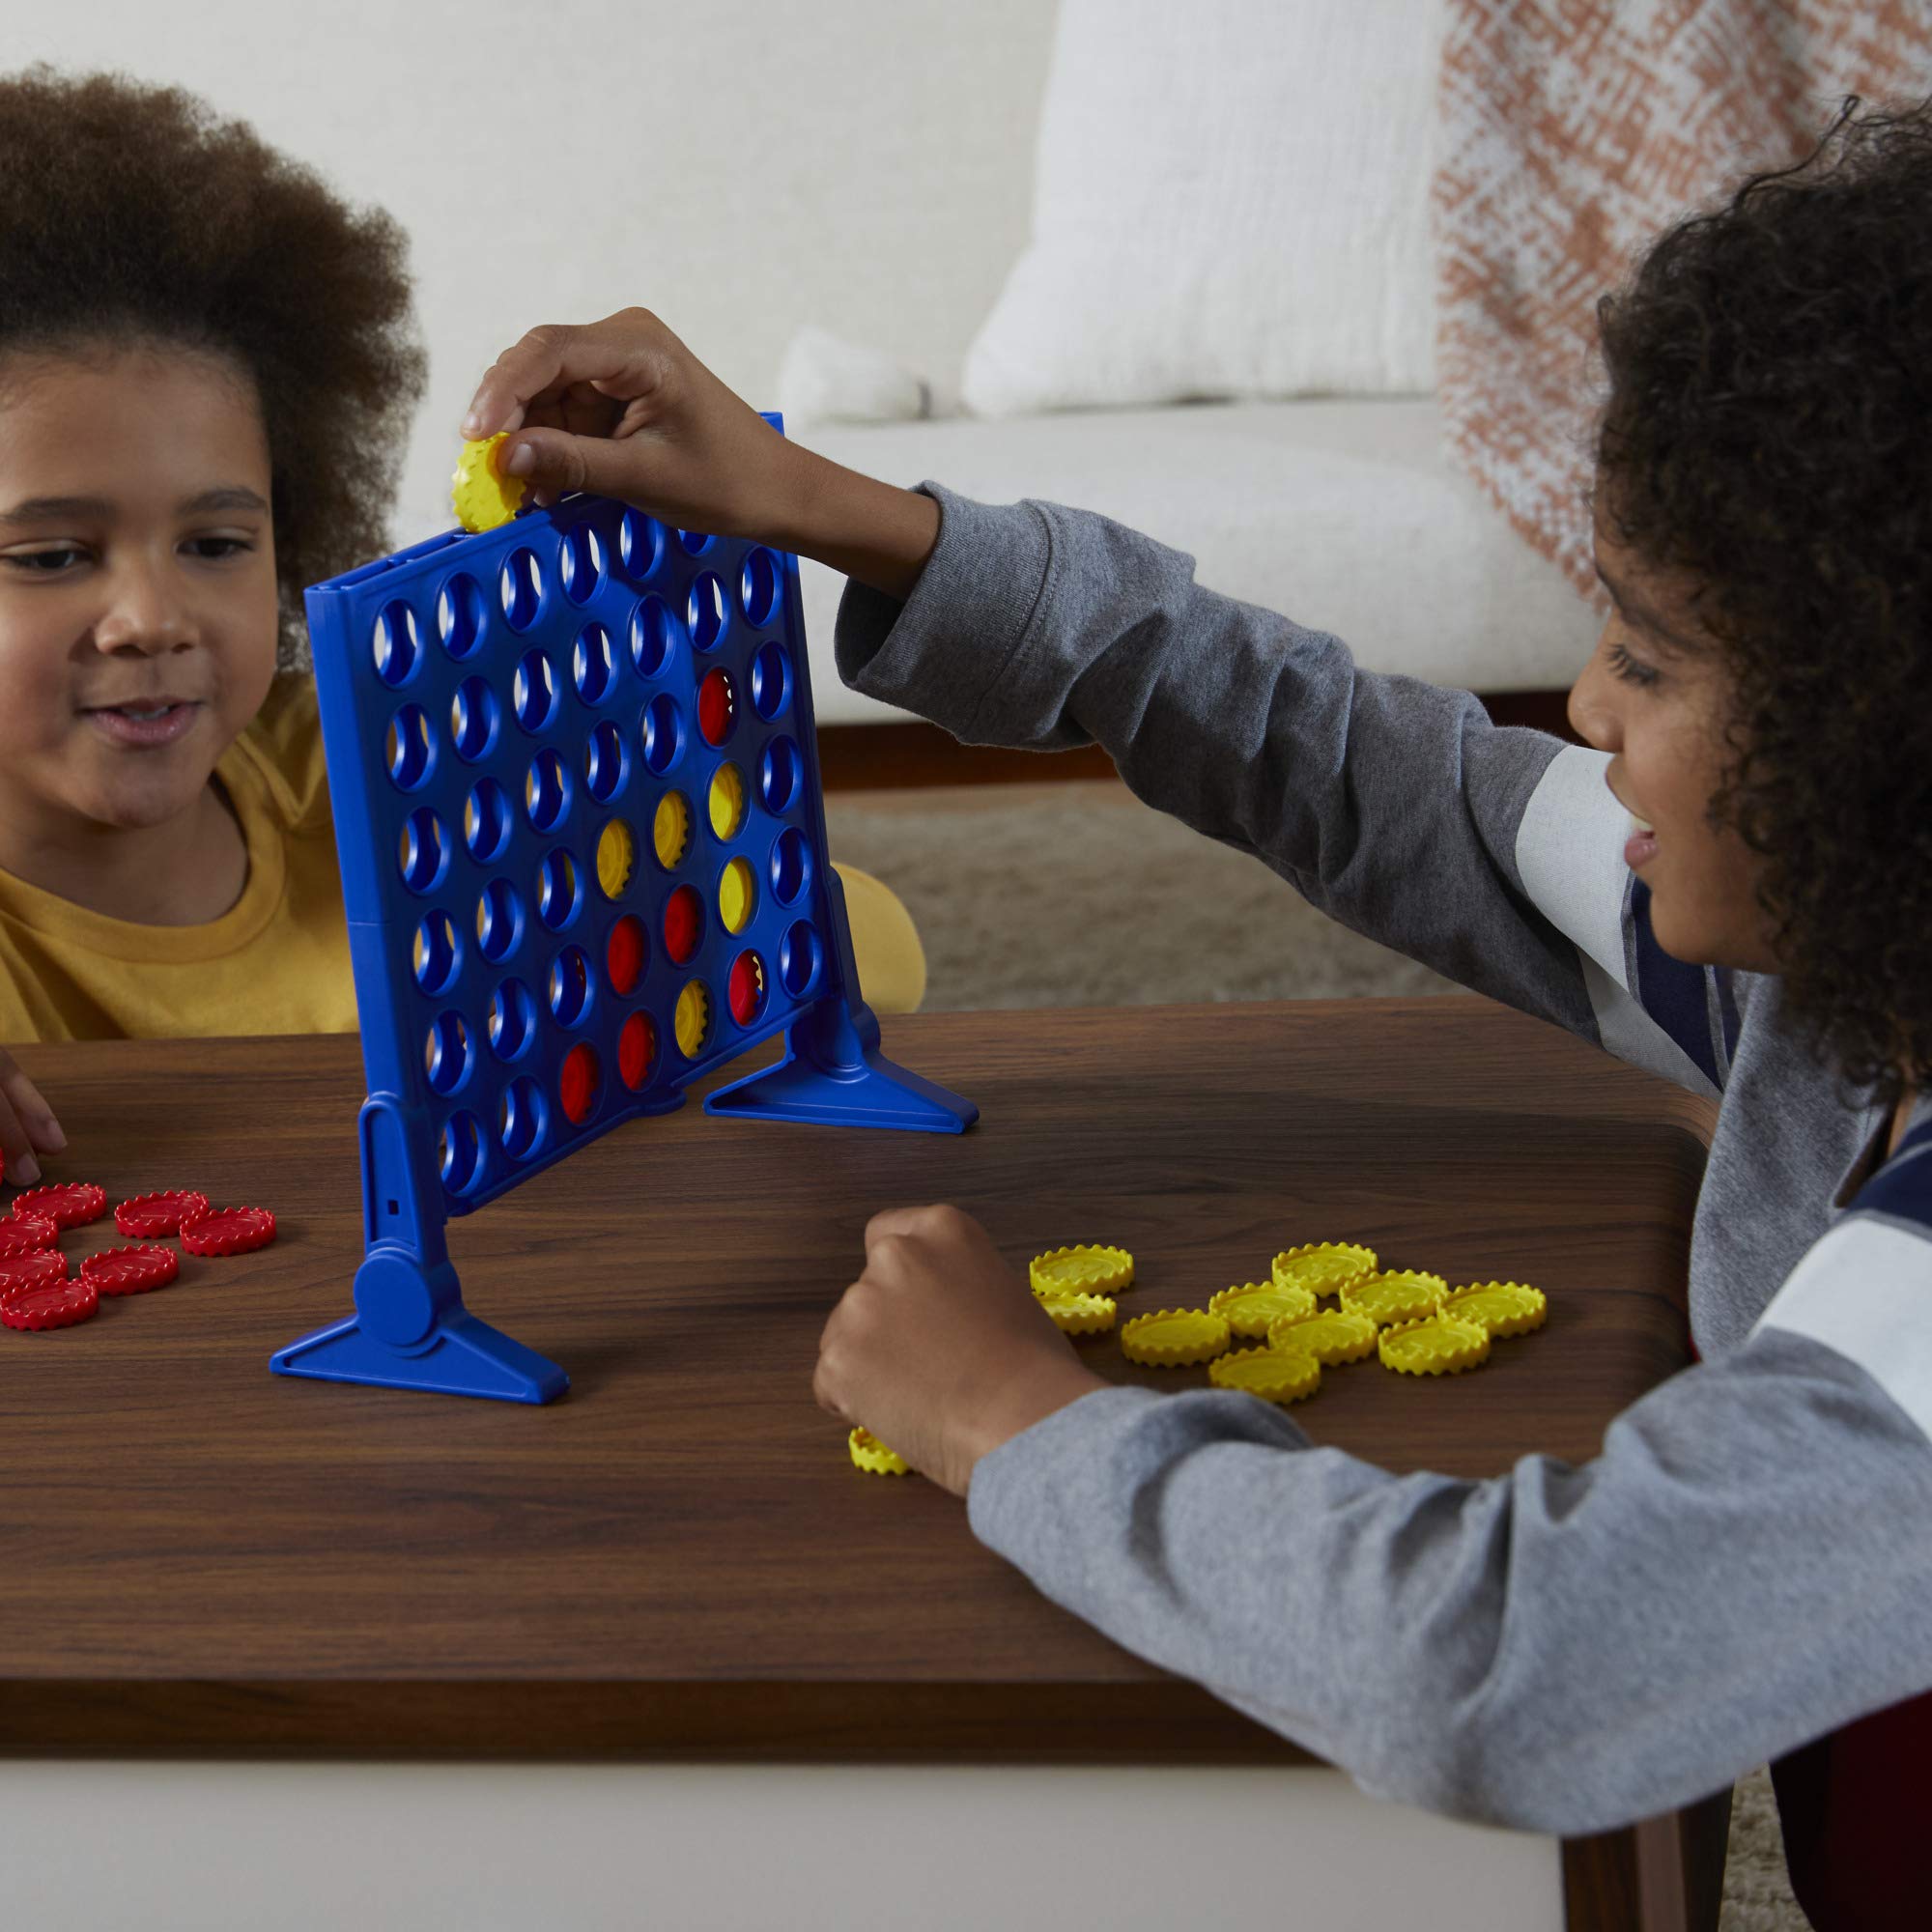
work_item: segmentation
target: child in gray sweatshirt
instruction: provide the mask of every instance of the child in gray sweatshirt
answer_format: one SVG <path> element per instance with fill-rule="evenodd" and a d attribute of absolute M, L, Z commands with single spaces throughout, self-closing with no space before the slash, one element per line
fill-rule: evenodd
<path fill-rule="evenodd" d="M 866 1266 L 828 1322 L 815 1387 L 968 1501 L 972 1528 L 1060 1604 L 1344 1768 L 1366 1789 L 1472 1820 L 1580 1835 L 1688 1803 L 1774 1759 L 1795 1885 L 1818 1925 L 1907 1924 L 1932 1716 L 1932 980 L 1918 954 L 1932 933 L 1932 114 L 1843 121 L 1805 168 L 1748 183 L 1727 206 L 1662 237 L 1602 317 L 1610 387 L 1598 437 L 1597 561 L 1615 609 L 1570 701 L 1585 748 L 1491 723 L 1472 696 L 1360 669 L 1338 639 L 1201 588 L 1188 557 L 1087 512 L 888 489 L 781 441 L 643 310 L 526 337 L 484 378 L 465 432 L 515 431 L 509 464 L 548 497 L 587 487 L 688 526 L 757 535 L 847 571 L 837 655 L 848 681 L 978 742 L 1047 749 L 1098 742 L 1141 797 L 1264 863 L 1325 913 L 1455 979 L 1721 1102 L 1690 1253 L 1690 1325 L 1700 1359 L 1622 1413 L 1581 1467 L 1535 1455 L 1485 1482 L 1389 1471 L 1316 1443 L 1291 1415 L 1236 1391 L 1164 1396 L 1103 1382 L 1082 1365 L 979 1227 L 952 1208 L 890 1208 L 868 1230 Z"/>

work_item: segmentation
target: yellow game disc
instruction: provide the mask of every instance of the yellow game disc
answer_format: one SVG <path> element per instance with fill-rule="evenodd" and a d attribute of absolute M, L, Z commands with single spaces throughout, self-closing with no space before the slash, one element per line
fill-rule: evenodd
<path fill-rule="evenodd" d="M 1117 1315 L 1117 1301 L 1107 1296 L 1076 1293 L 1039 1296 L 1042 1308 L 1062 1333 L 1084 1336 L 1103 1333 L 1113 1329 Z"/>
<path fill-rule="evenodd" d="M 1242 1390 L 1264 1400 L 1284 1405 L 1309 1397 L 1320 1387 L 1321 1366 L 1312 1354 L 1260 1348 L 1226 1354 L 1208 1364 L 1209 1381 L 1219 1387 Z"/>
<path fill-rule="evenodd" d="M 688 1059 L 695 1059 L 703 1045 L 710 1029 L 710 1009 L 707 992 L 701 981 L 692 980 L 682 989 L 674 1009 L 673 1029 L 679 1050 Z"/>
<path fill-rule="evenodd" d="M 1269 1348 L 1312 1353 L 1323 1365 L 1340 1365 L 1357 1362 L 1376 1351 L 1378 1325 L 1372 1317 L 1360 1312 L 1338 1307 L 1319 1309 L 1306 1317 L 1285 1317 L 1270 1323 L 1267 1334 Z"/>
<path fill-rule="evenodd" d="M 1378 1267 L 1377 1252 L 1359 1244 L 1322 1242 L 1298 1245 L 1274 1256 L 1271 1275 L 1276 1284 L 1305 1286 L 1319 1296 L 1336 1293 L 1343 1283 Z"/>
<path fill-rule="evenodd" d="M 667 870 L 674 869 L 682 860 L 689 846 L 691 822 L 689 808 L 683 794 L 669 790 L 663 796 L 655 812 L 653 828 L 653 841 L 659 864 Z"/>
<path fill-rule="evenodd" d="M 1457 1288 L 1445 1297 L 1441 1311 L 1444 1315 L 1482 1325 L 1493 1340 L 1517 1336 L 1541 1327 L 1547 1318 L 1547 1298 L 1541 1291 L 1520 1283 L 1494 1281 Z"/>
<path fill-rule="evenodd" d="M 856 1427 L 849 1433 L 848 1443 L 850 1458 L 855 1465 L 866 1472 L 877 1475 L 903 1475 L 909 1473 L 910 1466 L 903 1459 L 862 1427 Z"/>
<path fill-rule="evenodd" d="M 1383 1329 L 1377 1344 L 1382 1365 L 1396 1372 L 1418 1375 L 1456 1374 L 1484 1362 L 1490 1353 L 1490 1336 L 1478 1325 L 1435 1315 Z"/>
<path fill-rule="evenodd" d="M 524 478 L 503 475 L 498 469 L 497 449 L 506 440 L 509 432 L 502 432 L 487 440 L 465 442 L 452 477 L 452 506 L 464 530 L 474 533 L 492 529 L 510 520 L 524 504 L 527 486 Z"/>
<path fill-rule="evenodd" d="M 1226 1316 L 1235 1336 L 1257 1340 L 1266 1337 L 1272 1321 L 1312 1314 L 1318 1305 L 1313 1290 L 1293 1284 L 1250 1283 L 1224 1289 L 1209 1298 L 1208 1311 Z"/>
<path fill-rule="evenodd" d="M 1204 1363 L 1227 1351 L 1232 1332 L 1227 1318 L 1202 1310 L 1163 1310 L 1132 1319 L 1120 1329 L 1122 1350 L 1128 1360 L 1144 1366 L 1177 1367 Z"/>
<path fill-rule="evenodd" d="M 1104 1245 L 1083 1244 L 1058 1248 L 1035 1258 L 1030 1264 L 1030 1281 L 1035 1293 L 1043 1297 L 1072 1293 L 1115 1295 L 1131 1285 L 1135 1274 L 1132 1255 L 1122 1248 Z"/>
<path fill-rule="evenodd" d="M 1440 1305 L 1448 1286 L 1441 1276 L 1422 1271 L 1384 1271 L 1345 1283 L 1340 1290 L 1341 1306 L 1371 1316 L 1380 1326 L 1416 1320 L 1434 1313 Z"/>

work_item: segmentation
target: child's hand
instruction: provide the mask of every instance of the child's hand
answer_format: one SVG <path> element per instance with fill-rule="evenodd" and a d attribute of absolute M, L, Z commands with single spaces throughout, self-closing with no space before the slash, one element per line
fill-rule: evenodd
<path fill-rule="evenodd" d="M 849 1424 L 862 1424 L 929 1478 L 963 1497 L 979 1458 L 1044 1416 L 1106 1382 L 1084 1367 L 1021 1279 L 997 1252 L 981 1226 L 957 1208 L 944 1206 L 888 1210 L 873 1217 L 867 1229 L 867 1267 L 835 1308 L 822 1336 L 813 1390 L 821 1406 Z"/>
<path fill-rule="evenodd" d="M 911 594 L 939 535 L 939 507 L 931 497 L 877 482 L 787 440 L 724 384 L 649 311 L 632 307 L 586 327 L 549 325 L 531 330 L 488 370 L 460 427 L 472 440 L 513 431 L 497 459 L 510 474 L 528 477 L 539 506 L 578 490 L 617 498 L 677 527 L 754 540 L 809 555 L 902 602 Z"/>
<path fill-rule="evenodd" d="M 4 1179 L 18 1187 L 36 1186 L 43 1177 L 35 1154 L 58 1152 L 66 1147 L 66 1138 L 45 1100 L 9 1054 L 0 1049 L 0 1157 L 4 1157 Z"/>
<path fill-rule="evenodd" d="M 486 372 L 462 426 L 464 436 L 481 440 L 503 430 L 518 432 L 497 455 L 506 473 L 526 477 L 540 505 L 578 490 L 621 499 L 679 527 L 768 540 L 785 525 L 794 465 L 792 447 L 717 378 L 650 311 L 631 307 L 588 326 L 547 325 L 529 331 Z"/>

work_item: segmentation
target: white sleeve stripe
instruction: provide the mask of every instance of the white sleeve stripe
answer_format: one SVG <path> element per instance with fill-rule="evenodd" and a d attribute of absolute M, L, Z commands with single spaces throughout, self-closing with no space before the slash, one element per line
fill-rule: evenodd
<path fill-rule="evenodd" d="M 1578 950 L 1586 988 L 1605 1049 L 1618 1058 L 1653 1071 L 1693 1092 L 1715 1098 L 1719 1090 L 1698 1065 L 1632 995 L 1624 915 L 1630 876 L 1622 859 L 1620 831 L 1629 816 L 1604 781 L 1610 754 L 1570 745 L 1551 760 L 1528 801 L 1517 833 L 1515 859 L 1528 897 Z"/>
<path fill-rule="evenodd" d="M 1570 745 L 1553 757 L 1531 795 L 1516 834 L 1516 860 L 1528 895 L 1549 920 L 1626 992 L 1630 989 L 1622 916 L 1629 877 L 1616 831 L 1629 817 L 1604 782 L 1610 754 Z"/>
<path fill-rule="evenodd" d="M 1932 1241 L 1887 1220 L 1854 1212 L 1815 1241 L 1766 1308 L 1752 1333 L 1770 1326 L 1808 1337 L 1861 1367 L 1928 1437 L 1932 1437 Z"/>

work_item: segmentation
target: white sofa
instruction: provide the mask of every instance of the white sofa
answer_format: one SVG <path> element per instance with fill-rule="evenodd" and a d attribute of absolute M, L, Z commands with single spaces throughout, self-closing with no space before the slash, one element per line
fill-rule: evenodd
<path fill-rule="evenodd" d="M 537 17 L 522 0 L 471 0 L 454 33 L 446 10 L 358 1 L 264 17 L 256 0 L 201 0 L 193 37 L 147 0 L 104 0 L 21 15 L 9 39 L 10 65 L 40 59 L 185 84 L 316 167 L 355 199 L 386 205 L 410 231 L 433 384 L 411 448 L 393 532 L 400 544 L 446 527 L 456 422 L 483 365 L 536 321 L 590 319 L 633 301 L 655 307 L 741 394 L 772 408 L 784 347 L 804 324 L 883 351 L 954 395 L 966 351 L 1028 236 L 1037 128 L 1055 22 L 1053 0 L 713 0 L 696 10 L 678 0 L 573 0 Z M 1432 400 L 1417 396 L 1073 412 L 1009 419 L 796 425 L 799 438 L 842 462 L 900 483 L 931 476 L 990 500 L 1038 496 L 1102 510 L 1197 554 L 1202 582 L 1344 635 L 1365 664 L 1493 692 L 1567 685 L 1596 628 L 1588 608 L 1440 456 Z M 819 717 L 833 723 L 895 716 L 838 684 L 829 650 L 838 581 L 809 564 L 805 596 Z M 1412 4 L 1415 32 L 1433 33 L 1439 0 L 1375 0 L 1384 10 Z M 1188 11 L 1174 12 L 1175 58 L 1190 51 Z"/>
<path fill-rule="evenodd" d="M 1567 687 L 1587 656 L 1599 621 L 1554 566 L 1520 543 L 1478 491 L 1443 460 L 1433 399 L 1335 399 L 1058 413 L 987 422 L 969 419 L 807 427 L 800 437 L 838 462 L 903 484 L 933 477 L 968 495 L 998 502 L 1027 496 L 1094 509 L 1193 554 L 1202 583 L 1342 636 L 1365 666 L 1495 694 Z M 828 724 L 904 716 L 838 683 L 830 639 L 843 578 L 808 560 L 801 573 L 818 717 Z"/>

